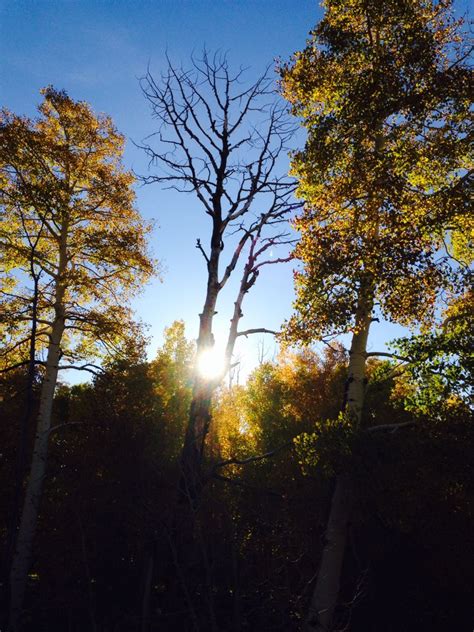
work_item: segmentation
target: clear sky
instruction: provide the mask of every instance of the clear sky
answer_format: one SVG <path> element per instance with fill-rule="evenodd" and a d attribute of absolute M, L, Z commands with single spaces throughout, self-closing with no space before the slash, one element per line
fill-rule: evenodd
<path fill-rule="evenodd" d="M 291 54 L 304 46 L 308 33 L 321 16 L 321 10 L 314 0 L 0 0 L 0 104 L 20 114 L 33 115 L 40 98 L 39 89 L 49 84 L 67 91 L 73 99 L 89 101 L 94 110 L 110 114 L 121 132 L 129 139 L 139 142 L 156 128 L 138 85 L 138 78 L 144 74 L 148 63 L 156 76 L 164 67 L 166 50 L 172 59 L 185 64 L 192 52 L 199 52 L 204 44 L 211 52 L 220 49 L 228 52 L 231 66 L 250 66 L 249 77 L 255 77 L 277 58 L 288 59 Z M 150 351 L 152 356 L 162 339 L 162 330 L 176 319 L 185 319 L 188 337 L 196 337 L 205 288 L 205 262 L 195 247 L 196 237 L 206 238 L 206 219 L 191 196 L 163 191 L 156 185 L 137 188 L 137 205 L 145 217 L 156 219 L 158 225 L 153 238 L 153 249 L 163 266 L 163 282 L 153 282 L 136 303 L 138 314 L 149 325 L 153 340 Z M 277 328 L 291 313 L 292 291 L 291 263 L 280 266 L 271 266 L 261 274 L 244 308 L 243 328 L 258 327 Z M 234 287 L 230 286 L 224 295 L 217 318 L 217 340 L 223 337 L 231 315 Z M 147 160 L 129 140 L 124 162 L 141 174 L 147 171 Z M 397 326 L 378 325 L 372 337 L 371 347 L 375 348 L 402 332 Z M 244 374 L 250 369 L 256 358 L 256 339 L 240 348 Z M 266 345 L 271 356 L 274 345 L 267 335 Z M 468 3 L 458 2 L 462 9 Z"/>

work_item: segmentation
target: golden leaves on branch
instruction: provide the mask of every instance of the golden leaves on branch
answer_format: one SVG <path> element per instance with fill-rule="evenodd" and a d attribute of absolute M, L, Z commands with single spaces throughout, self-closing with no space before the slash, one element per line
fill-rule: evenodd
<path fill-rule="evenodd" d="M 294 253 L 304 266 L 294 274 L 297 293 L 295 312 L 284 335 L 287 340 L 307 342 L 324 335 L 353 331 L 357 297 L 366 280 L 372 279 L 376 302 L 386 318 L 405 325 L 433 320 L 438 292 L 459 286 L 467 243 L 469 196 L 472 168 L 469 144 L 473 129 L 470 108 L 471 71 L 466 67 L 459 43 L 461 26 L 450 13 L 450 3 L 419 0 L 409 3 L 326 0 L 326 15 L 314 30 L 305 50 L 296 54 L 289 64 L 281 66 L 282 90 L 309 133 L 304 149 L 293 154 L 292 172 L 299 180 L 298 195 L 305 200 L 305 208 L 294 224 L 302 238 Z M 454 261 L 456 251 L 462 259 Z"/>
<path fill-rule="evenodd" d="M 16 348 L 21 323 L 33 317 L 28 307 L 34 292 L 33 278 L 37 278 L 38 318 L 46 332 L 57 308 L 57 287 L 63 287 L 61 302 L 67 322 L 63 354 L 96 356 L 99 346 L 113 347 L 133 329 L 128 302 L 130 297 L 137 293 L 157 267 L 147 251 L 147 237 L 151 229 L 135 208 L 134 177 L 122 164 L 124 137 L 116 129 L 110 117 L 102 114 L 96 115 L 87 103 L 73 100 L 65 93 L 49 86 L 42 91 L 44 99 L 39 108 L 39 117 L 33 120 L 2 110 L 0 117 L 0 206 L 4 219 L 1 237 L 2 280 L 6 271 L 17 280 L 15 294 L 25 307 L 15 306 L 14 297 L 4 292 L 5 307 L 17 329 L 9 329 L 5 350 Z"/>

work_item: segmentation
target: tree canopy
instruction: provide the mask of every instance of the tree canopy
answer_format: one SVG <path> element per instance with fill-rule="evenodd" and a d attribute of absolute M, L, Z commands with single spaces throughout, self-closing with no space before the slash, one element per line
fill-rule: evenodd
<path fill-rule="evenodd" d="M 410 632 L 472 629 L 474 572 L 473 366 L 472 221 L 472 46 L 450 0 L 323 0 L 324 14 L 301 52 L 277 66 L 281 95 L 277 96 L 270 68 L 246 84 L 244 67 L 232 72 L 226 53 L 194 55 L 188 67 L 174 65 L 166 55 L 162 74 L 147 72 L 139 83 L 154 120 L 154 133 L 134 148 L 150 160 L 150 171 L 138 180 L 194 196 L 209 232 L 195 237 L 205 271 L 197 340 L 189 340 L 184 319 L 169 324 L 157 349 L 132 311 L 134 298 L 159 268 L 150 251 L 152 226 L 139 212 L 123 136 L 109 117 L 49 85 L 35 119 L 0 110 L 0 536 L 0 628 L 12 632 L 178 632 L 299 632 Z M 262 321 L 247 329 L 240 328 L 247 294 L 265 284 L 264 268 L 290 261 L 295 264 L 295 311 L 279 333 Z M 257 366 L 244 379 L 234 352 L 237 339 L 256 334 L 276 334 L 281 346 L 270 360 L 262 347 Z M 233 292 L 220 366 L 202 366 L 215 361 L 216 315 Z M 372 332 L 383 320 L 405 326 L 404 334 L 384 348 L 374 347 Z M 305 128 L 304 145 L 284 159 L 297 122 Z M 184 211 L 171 243 L 181 253 L 184 248 Z M 68 383 L 66 369 L 83 369 L 89 381 Z M 174 295 L 153 289 L 157 311 Z M 269 300 L 257 313 L 265 319 L 275 308 Z"/>
<path fill-rule="evenodd" d="M 36 320 L 38 324 L 36 335 L 37 350 L 47 347 L 49 331 L 57 298 L 54 288 L 60 288 L 62 309 L 67 320 L 66 333 L 62 340 L 62 355 L 66 363 L 95 357 L 103 346 L 116 347 L 123 335 L 133 337 L 133 327 L 127 305 L 129 297 L 140 290 L 153 271 L 154 266 L 147 252 L 146 237 L 151 229 L 134 208 L 133 177 L 121 164 L 124 141 L 108 116 L 94 114 L 86 103 L 73 101 L 67 94 L 48 87 L 43 92 L 45 101 L 39 106 L 39 118 L 33 121 L 4 110 L 1 115 L 1 206 L 3 218 L 1 235 L 3 327 L 6 338 L 2 354 L 2 366 L 24 359 L 31 325 L 31 296 L 37 292 Z M 128 328 L 122 327 L 125 319 L 129 324 Z"/>
<path fill-rule="evenodd" d="M 304 269 L 296 274 L 297 312 L 289 325 L 295 339 L 304 340 L 349 330 L 354 326 L 355 306 L 360 286 L 370 284 L 382 315 L 403 325 L 433 319 L 438 291 L 461 291 L 463 266 L 453 265 L 453 257 L 473 227 L 468 204 L 472 175 L 472 115 L 470 109 L 472 75 L 464 60 L 466 53 L 460 37 L 461 24 L 453 19 L 449 2 L 336 2 L 325 1 L 325 16 L 312 33 L 308 46 L 282 69 L 282 86 L 295 114 L 301 118 L 309 133 L 305 149 L 294 154 L 292 168 L 299 181 L 298 193 L 305 201 L 305 209 L 295 224 L 302 234 L 295 255 L 304 262 Z"/>

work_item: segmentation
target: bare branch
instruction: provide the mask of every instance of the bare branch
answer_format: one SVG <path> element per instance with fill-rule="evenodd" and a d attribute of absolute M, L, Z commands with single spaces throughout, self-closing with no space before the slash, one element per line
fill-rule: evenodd
<path fill-rule="evenodd" d="M 367 358 L 372 357 L 386 357 L 396 359 L 402 362 L 410 362 L 410 359 L 407 357 L 399 356 L 399 355 L 388 352 L 368 352 L 365 354 Z"/>
<path fill-rule="evenodd" d="M 213 322 L 220 293 L 243 257 L 247 255 L 234 306 L 225 353 L 225 366 L 229 369 L 237 335 L 247 336 L 251 333 L 277 333 L 265 328 L 248 330 L 237 334 L 237 326 L 242 316 L 242 303 L 246 294 L 255 283 L 264 264 L 261 256 L 273 246 L 288 247 L 293 241 L 282 225 L 301 204 L 293 199 L 297 182 L 283 174 L 276 174 L 277 163 L 287 157 L 288 144 L 294 130 L 285 106 L 275 93 L 269 66 L 259 79 L 246 86 L 242 85 L 244 69 L 231 74 L 225 54 L 210 57 L 205 50 L 199 59 L 192 57 L 190 70 L 174 66 L 168 58 L 168 68 L 157 81 L 148 70 L 141 82 L 142 91 L 159 126 L 141 145 L 149 159 L 149 166 L 158 168 L 155 172 L 141 177 L 143 183 L 158 183 L 172 189 L 194 194 L 204 210 L 212 219 L 209 241 L 203 245 L 198 238 L 196 246 L 205 259 L 208 272 L 204 304 L 199 316 L 200 320 L 197 353 L 214 345 Z M 219 380 L 211 381 L 196 377 L 191 411 L 182 455 L 184 463 L 182 489 L 193 490 L 192 495 L 198 497 L 202 449 L 211 421 L 210 401 Z M 277 263 L 288 259 L 285 251 L 274 258 L 270 255 L 268 263 Z"/>
<path fill-rule="evenodd" d="M 201 252 L 203 256 L 206 261 L 207 265 L 209 265 L 210 261 L 201 243 L 201 241 L 199 238 L 197 239 L 196 248 Z"/>
<path fill-rule="evenodd" d="M 104 424 L 91 422 L 64 422 L 66 423 L 61 423 L 51 427 L 48 431 L 48 436 L 58 431 L 71 427 L 81 426 L 92 427 L 104 427 Z"/>
<path fill-rule="evenodd" d="M 279 332 L 272 330 L 264 328 L 251 328 L 253 329 L 249 329 L 242 331 L 236 333 L 237 337 L 241 336 L 245 336 L 246 337 L 249 335 L 259 333 L 266 333 L 274 335 L 278 335 Z"/>
<path fill-rule="evenodd" d="M 243 465 L 254 462 L 260 461 L 271 457 L 285 449 L 293 446 L 293 442 L 291 441 L 282 445 L 277 448 L 260 455 L 249 457 L 244 459 L 232 458 L 222 461 L 214 465 L 215 469 L 223 467 L 234 464 L 237 465 Z"/>
<path fill-rule="evenodd" d="M 25 360 L 16 363 L 0 370 L 0 374 L 6 373 L 21 367 L 29 365 L 31 361 L 29 360 Z M 39 361 L 35 361 L 34 364 L 40 365 L 44 365 L 46 363 Z"/>
<path fill-rule="evenodd" d="M 97 376 L 104 373 L 104 369 L 97 365 L 89 363 L 80 366 L 72 365 L 59 365 L 58 368 L 60 370 L 71 370 L 71 369 L 75 370 L 86 371 L 91 373 Z"/>

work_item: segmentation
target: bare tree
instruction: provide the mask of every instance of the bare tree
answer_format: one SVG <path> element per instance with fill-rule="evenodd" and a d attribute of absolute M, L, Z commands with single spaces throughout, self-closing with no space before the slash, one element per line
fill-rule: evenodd
<path fill-rule="evenodd" d="M 238 336 L 270 331 L 263 328 L 238 332 L 244 297 L 256 281 L 261 269 L 265 265 L 289 259 L 288 254 L 274 258 L 269 254 L 272 248 L 287 245 L 293 240 L 287 224 L 289 215 L 300 205 L 292 198 L 296 183 L 285 175 L 277 175 L 278 162 L 285 156 L 294 129 L 288 120 L 284 106 L 275 99 L 273 80 L 268 69 L 261 77 L 250 85 L 243 84 L 244 68 L 232 73 L 225 55 L 216 54 L 211 58 L 205 50 L 200 59 L 192 58 L 190 70 L 174 66 L 170 60 L 159 80 L 155 80 L 149 70 L 141 82 L 142 90 L 160 127 L 142 145 L 157 172 L 142 179 L 147 183 L 159 183 L 179 192 L 194 194 L 210 220 L 209 242 L 205 244 L 198 238 L 196 246 L 202 254 L 207 268 L 207 286 L 200 321 L 197 349 L 198 356 L 214 346 L 213 323 L 219 295 L 241 260 L 247 255 L 230 325 L 225 357 L 226 371 L 231 366 L 234 347 Z M 184 492 L 187 498 L 197 499 L 203 478 L 201 470 L 204 446 L 211 419 L 210 412 L 211 399 L 220 379 L 208 380 L 196 372 L 190 414 L 182 456 Z M 224 245 L 231 254 L 224 260 Z"/>

